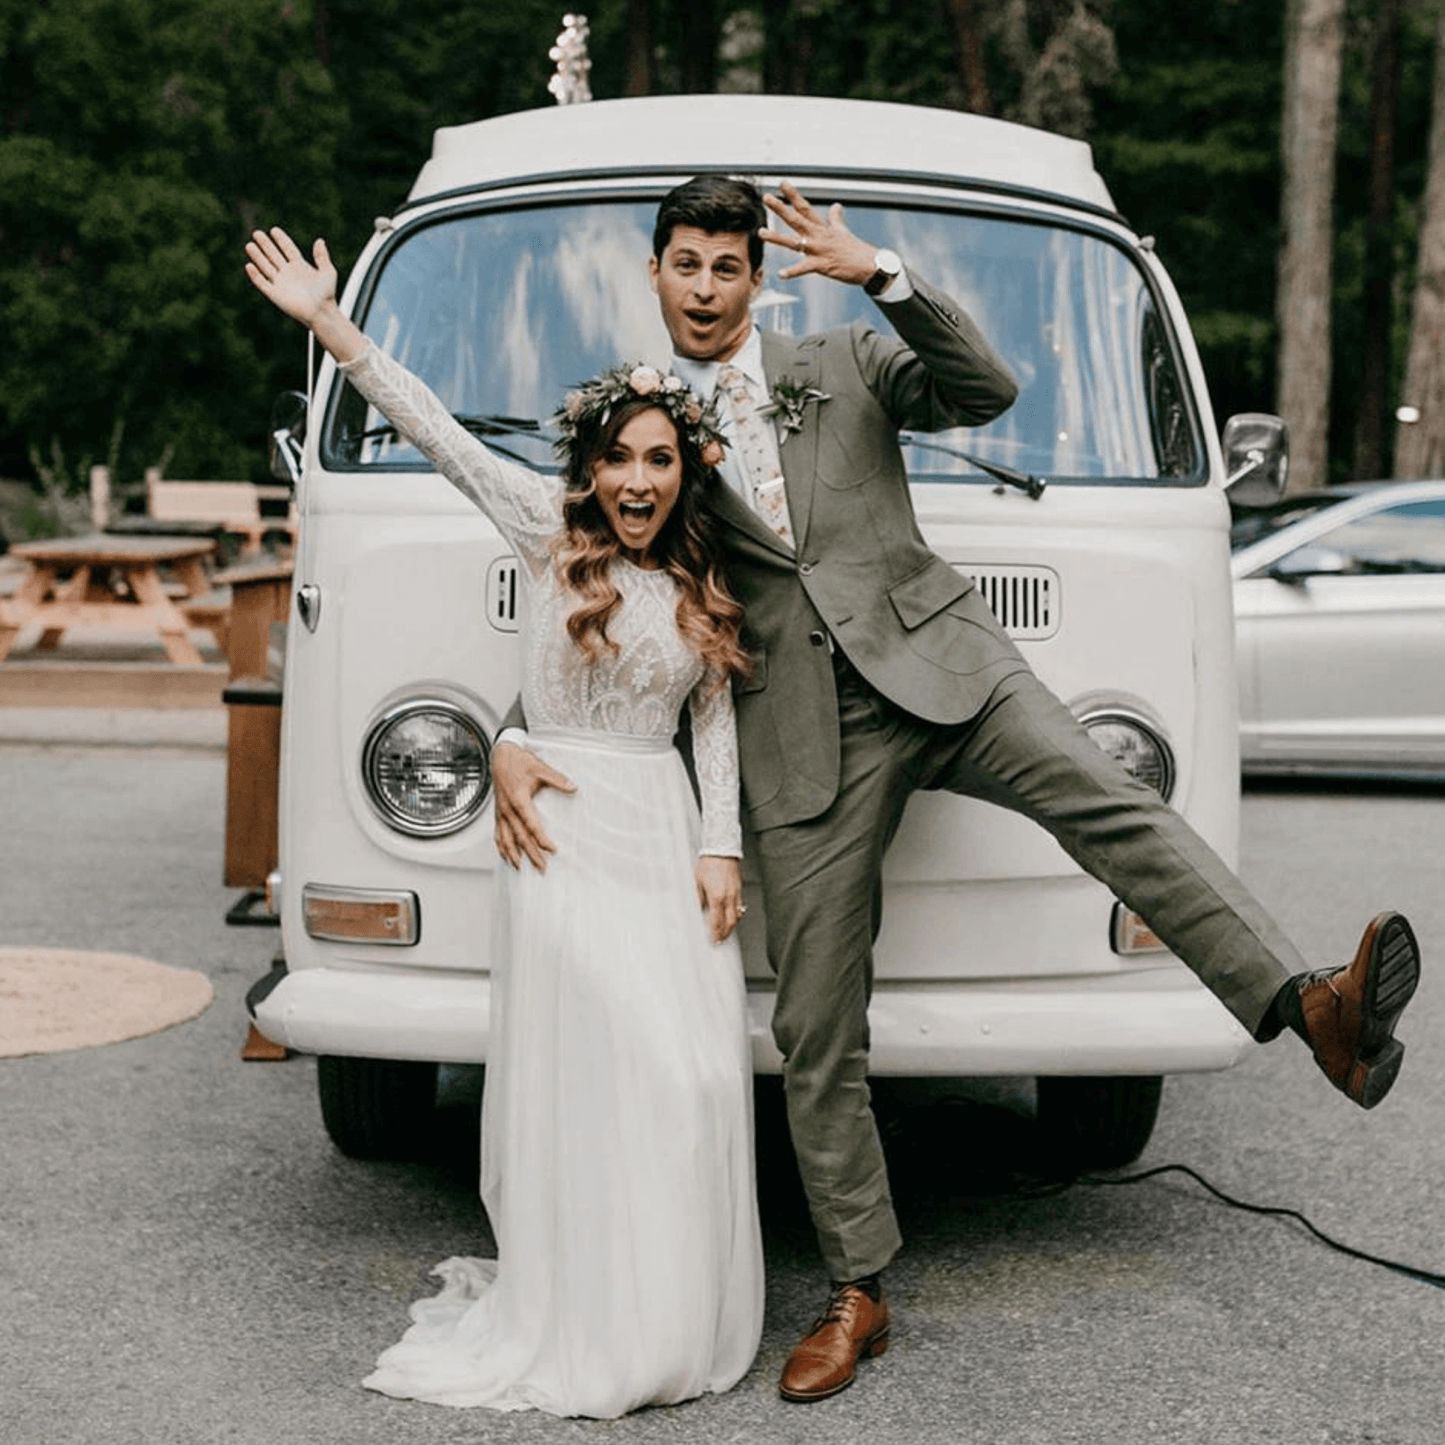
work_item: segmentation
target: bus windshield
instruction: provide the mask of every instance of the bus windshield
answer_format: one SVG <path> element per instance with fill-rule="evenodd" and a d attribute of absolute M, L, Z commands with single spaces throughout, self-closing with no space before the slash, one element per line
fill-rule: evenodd
<path fill-rule="evenodd" d="M 857 234 L 898 251 L 909 268 L 960 301 L 1008 364 L 1021 386 L 1016 405 L 987 426 L 916 436 L 904 448 L 915 482 L 993 482 L 970 457 L 1060 483 L 1140 482 L 1178 485 L 1203 482 L 1203 451 L 1171 335 L 1144 273 L 1126 249 L 1101 233 L 1001 215 L 850 201 L 847 223 Z M 492 445 L 538 469 L 554 468 L 549 420 L 569 386 L 624 360 L 667 367 L 671 351 L 646 271 L 656 199 L 591 200 L 449 211 L 398 236 L 361 304 L 360 323 L 377 344 L 417 374 Z M 765 285 L 753 308 L 757 325 L 794 336 L 863 321 L 886 328 L 886 317 L 860 289 L 813 276 L 779 281 L 780 256 L 767 254 Z M 347 386 L 328 420 L 322 446 L 325 462 L 338 470 L 426 468 L 426 462 Z M 821 206 L 831 199 L 820 190 L 809 198 Z"/>

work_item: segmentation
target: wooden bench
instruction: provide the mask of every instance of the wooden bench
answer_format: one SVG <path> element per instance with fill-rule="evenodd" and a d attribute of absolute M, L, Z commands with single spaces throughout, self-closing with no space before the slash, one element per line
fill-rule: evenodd
<path fill-rule="evenodd" d="M 228 588 L 215 587 L 198 595 L 174 598 L 177 606 L 192 626 L 210 631 L 223 652 L 229 649 L 232 611 L 232 594 Z"/>
<path fill-rule="evenodd" d="M 298 524 L 293 504 L 285 516 L 264 516 L 261 510 L 262 500 L 290 500 L 291 493 L 287 487 L 261 487 L 246 481 L 217 481 L 165 480 L 147 471 L 147 513 L 152 522 L 210 525 L 241 536 L 243 557 L 260 553 L 265 536 L 274 532 L 284 533 L 294 545 Z"/>
<path fill-rule="evenodd" d="M 0 662 L 6 658 L 19 634 L 33 622 L 42 627 L 36 650 L 47 651 L 56 647 L 67 629 L 79 625 L 121 630 L 148 629 L 157 635 L 172 663 L 199 668 L 203 660 L 188 637 L 190 620 L 169 594 L 159 575 L 162 566 L 171 570 L 185 599 L 202 596 L 209 586 L 202 563 L 215 549 L 215 540 L 171 537 L 131 537 L 97 534 L 89 537 L 52 539 L 15 545 L 10 553 L 28 567 L 15 592 L 0 607 Z"/>

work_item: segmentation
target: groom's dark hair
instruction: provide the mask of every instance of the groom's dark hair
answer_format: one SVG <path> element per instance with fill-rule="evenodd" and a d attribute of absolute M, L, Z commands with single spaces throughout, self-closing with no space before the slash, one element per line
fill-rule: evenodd
<path fill-rule="evenodd" d="M 658 210 L 653 238 L 654 255 L 660 260 L 677 226 L 692 226 L 709 234 L 742 233 L 747 234 L 750 266 L 755 272 L 762 264 L 764 245 L 758 233 L 768 222 L 759 189 L 747 180 L 720 174 L 704 174 L 696 176 L 676 187 L 663 198 Z"/>

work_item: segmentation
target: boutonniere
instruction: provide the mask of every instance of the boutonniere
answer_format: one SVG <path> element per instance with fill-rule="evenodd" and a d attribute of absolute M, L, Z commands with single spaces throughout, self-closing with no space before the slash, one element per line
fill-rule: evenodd
<path fill-rule="evenodd" d="M 772 385 L 769 401 L 760 409 L 762 415 L 779 418 L 784 436 L 802 430 L 804 411 L 808 404 L 826 402 L 831 397 L 813 385 L 783 376 Z"/>

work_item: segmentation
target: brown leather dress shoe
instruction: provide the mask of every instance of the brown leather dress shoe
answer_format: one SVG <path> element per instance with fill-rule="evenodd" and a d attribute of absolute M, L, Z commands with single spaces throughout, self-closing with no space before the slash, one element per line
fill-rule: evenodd
<path fill-rule="evenodd" d="M 1392 1037 L 1395 1024 L 1416 989 L 1420 972 L 1419 949 L 1409 923 L 1400 913 L 1384 912 L 1367 926 L 1354 960 L 1343 969 L 1307 975 L 1299 984 L 1299 997 L 1306 1038 L 1321 1069 L 1335 1086 L 1363 1108 L 1372 1108 L 1384 1098 L 1398 1074 L 1405 1046 Z"/>
<path fill-rule="evenodd" d="M 835 1287 L 824 1312 L 789 1357 L 780 1381 L 780 1395 L 791 1401 L 808 1402 L 827 1398 L 850 1386 L 855 1377 L 858 1358 L 882 1356 L 888 1346 L 891 1323 L 890 1311 L 881 1291 L 877 1303 L 862 1289 L 851 1284 Z"/>

